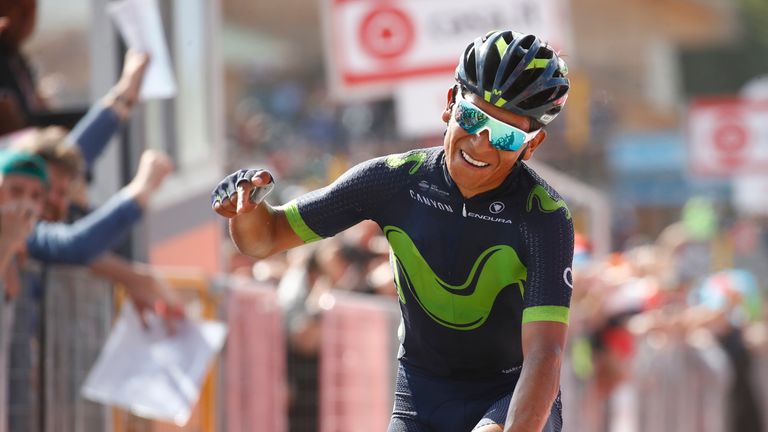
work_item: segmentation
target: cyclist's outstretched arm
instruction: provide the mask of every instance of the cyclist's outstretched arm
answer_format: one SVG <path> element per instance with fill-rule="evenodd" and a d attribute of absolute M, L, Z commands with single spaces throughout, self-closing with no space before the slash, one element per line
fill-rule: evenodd
<path fill-rule="evenodd" d="M 220 215 L 229 219 L 229 229 L 231 238 L 241 253 L 257 258 L 264 258 L 284 250 L 304 244 L 302 240 L 292 229 L 284 212 L 281 207 L 273 207 L 262 200 L 273 186 L 273 179 L 269 172 L 262 170 L 241 170 L 226 177 L 215 189 L 212 196 L 212 207 Z"/>
<path fill-rule="evenodd" d="M 503 432 L 519 432 L 542 431 L 550 414 L 550 410 L 559 390 L 559 378 L 566 336 L 567 325 L 561 322 L 539 321 L 534 321 L 522 325 L 522 341 L 524 360 L 520 378 L 514 392 L 510 405 L 505 426 Z"/>

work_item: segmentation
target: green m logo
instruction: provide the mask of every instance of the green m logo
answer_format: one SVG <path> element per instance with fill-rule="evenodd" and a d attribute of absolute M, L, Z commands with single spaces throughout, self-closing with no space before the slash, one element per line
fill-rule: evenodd
<path fill-rule="evenodd" d="M 388 166 L 393 169 L 398 168 L 408 162 L 412 162 L 415 164 L 410 168 L 409 173 L 411 175 L 416 173 L 426 159 L 427 155 L 425 152 L 415 152 L 408 155 L 403 154 L 391 155 L 387 157 L 385 161 Z"/>
<path fill-rule="evenodd" d="M 496 245 L 487 249 L 476 259 L 466 280 L 463 284 L 456 286 L 448 284 L 438 277 L 420 253 L 411 239 L 403 230 L 392 226 L 386 226 L 383 231 L 393 250 L 393 265 L 395 272 L 395 279 L 401 303 L 405 303 L 404 290 L 409 290 L 422 308 L 434 321 L 446 327 L 457 330 L 471 330 L 480 327 L 487 319 L 498 295 L 505 288 L 517 284 L 521 292 L 527 276 L 527 270 L 520 260 L 514 249 L 506 245 Z"/>
<path fill-rule="evenodd" d="M 545 213 L 551 213 L 561 208 L 565 209 L 567 219 L 571 219 L 571 214 L 564 200 L 562 199 L 555 200 L 542 185 L 536 185 L 531 191 L 528 198 L 526 208 L 527 212 L 531 212 L 535 201 L 537 202 L 539 210 Z"/>

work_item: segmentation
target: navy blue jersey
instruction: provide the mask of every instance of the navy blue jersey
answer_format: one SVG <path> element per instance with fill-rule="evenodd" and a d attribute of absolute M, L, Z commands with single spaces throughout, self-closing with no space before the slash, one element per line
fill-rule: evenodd
<path fill-rule="evenodd" d="M 330 185 L 302 196 L 283 207 L 293 230 L 306 242 L 332 236 L 365 219 L 373 220 L 381 227 L 391 246 L 391 256 L 402 314 L 400 360 L 436 376 L 486 376 L 515 371 L 522 365 L 521 325 L 533 321 L 554 321 L 567 323 L 572 283 L 573 228 L 570 213 L 564 201 L 527 165 L 519 162 L 499 187 L 467 199 L 463 197 L 447 171 L 442 146 L 373 159 L 355 166 Z"/>

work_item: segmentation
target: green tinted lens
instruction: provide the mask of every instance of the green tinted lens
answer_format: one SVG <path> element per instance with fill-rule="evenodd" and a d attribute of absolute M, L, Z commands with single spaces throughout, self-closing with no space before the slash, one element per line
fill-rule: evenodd
<path fill-rule="evenodd" d="M 475 134 L 480 132 L 486 124 L 490 118 L 482 111 L 469 102 L 462 99 L 458 101 L 455 113 L 455 119 L 458 125 L 471 134 Z"/>
<path fill-rule="evenodd" d="M 510 151 L 517 151 L 525 142 L 526 134 L 521 130 L 493 118 L 478 108 L 470 102 L 459 98 L 455 112 L 455 119 L 458 125 L 471 134 L 478 134 L 484 130 L 488 130 L 491 145 L 499 150 Z"/>
<path fill-rule="evenodd" d="M 526 134 L 522 131 L 509 125 L 499 122 L 492 118 L 488 123 L 487 128 L 489 131 L 489 135 L 491 145 L 499 150 L 510 151 L 516 151 L 525 143 Z"/>

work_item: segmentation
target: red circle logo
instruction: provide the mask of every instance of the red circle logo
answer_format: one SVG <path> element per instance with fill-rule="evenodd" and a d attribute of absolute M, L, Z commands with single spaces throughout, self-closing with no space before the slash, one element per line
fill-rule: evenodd
<path fill-rule="evenodd" d="M 725 123 L 718 126 L 714 131 L 714 143 L 719 151 L 726 152 L 738 152 L 742 150 L 747 146 L 748 136 L 746 129 L 742 124 L 734 123 Z"/>
<path fill-rule="evenodd" d="M 413 22 L 402 10 L 392 7 L 376 9 L 368 13 L 362 21 L 359 31 L 359 36 L 362 47 L 367 53 L 376 58 L 383 60 L 391 60 L 405 54 L 413 45 L 415 33 Z"/>

